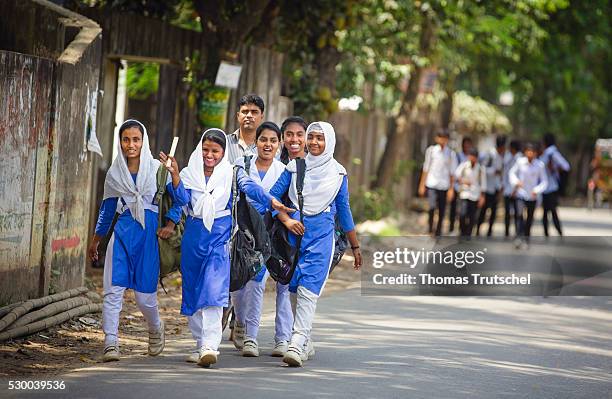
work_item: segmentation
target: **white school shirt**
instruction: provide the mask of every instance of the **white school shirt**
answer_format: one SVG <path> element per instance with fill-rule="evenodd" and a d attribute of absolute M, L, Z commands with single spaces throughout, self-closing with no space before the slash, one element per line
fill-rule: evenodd
<path fill-rule="evenodd" d="M 439 144 L 428 147 L 425 153 L 425 160 L 423 166 L 423 171 L 428 173 L 425 184 L 426 188 L 441 190 L 448 190 L 450 187 L 450 178 L 456 169 L 457 167 L 457 162 L 456 153 L 447 146 L 445 146 L 443 150 Z"/>
<path fill-rule="evenodd" d="M 503 183 L 502 181 L 503 189 L 503 195 L 507 197 L 511 196 L 514 189 L 514 186 L 510 184 L 509 175 L 511 169 L 519 158 L 523 157 L 523 154 L 520 152 L 518 152 L 514 155 L 510 154 L 512 153 L 508 151 L 504 155 L 504 164 Z"/>
<path fill-rule="evenodd" d="M 489 194 L 494 194 L 498 190 L 502 189 L 502 178 L 501 173 L 503 173 L 503 160 L 497 150 L 493 149 L 482 156 L 480 163 L 486 170 L 486 180 L 487 178 L 486 192 Z M 501 174 L 496 174 L 499 172 Z"/>
<path fill-rule="evenodd" d="M 459 179 L 463 180 L 467 180 L 470 184 L 460 183 L 459 188 L 459 198 L 474 201 L 478 201 L 481 194 L 485 189 L 487 183 L 484 168 L 477 162 L 472 166 L 471 162 L 468 160 L 459 165 L 455 173 L 455 177 L 459 183 Z"/>
<path fill-rule="evenodd" d="M 462 151 L 458 151 L 457 153 L 456 151 L 457 163 L 457 167 L 463 163 L 468 160 L 468 156 Z M 454 188 L 458 193 L 459 189 L 459 185 L 457 181 L 455 179 Z M 456 170 L 455 168 L 455 172 L 454 170 L 453 175 L 455 174 Z"/>
<path fill-rule="evenodd" d="M 523 186 L 517 190 L 517 197 L 521 199 L 531 201 L 536 199 L 531 197 L 531 193 L 534 192 L 539 195 L 546 189 L 548 180 L 546 174 L 545 167 L 542 161 L 535 159 L 530 163 L 527 157 L 523 157 L 518 159 L 510 171 L 509 180 L 513 188 L 520 182 L 522 182 Z"/>
<path fill-rule="evenodd" d="M 548 180 L 548 185 L 544 193 L 546 194 L 554 192 L 559 190 L 559 181 L 560 177 L 558 173 L 557 169 L 561 169 L 567 172 L 570 170 L 570 166 L 567 160 L 564 158 L 555 145 L 553 145 L 546 148 L 543 153 L 540 159 L 544 164 L 546 169 Z M 550 170 L 548 166 L 551 161 L 555 168 L 555 170 Z"/>

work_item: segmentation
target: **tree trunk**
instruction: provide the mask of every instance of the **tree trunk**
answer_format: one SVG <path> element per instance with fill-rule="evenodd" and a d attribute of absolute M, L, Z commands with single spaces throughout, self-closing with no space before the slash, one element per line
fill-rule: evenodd
<path fill-rule="evenodd" d="M 396 168 L 397 161 L 401 150 L 405 149 L 405 145 L 410 131 L 410 125 L 411 117 L 418 93 L 419 80 L 422 72 L 422 68 L 416 68 L 413 75 L 410 80 L 408 90 L 402 101 L 402 106 L 399 114 L 395 119 L 395 123 L 396 129 L 389 132 L 386 145 L 377 172 L 377 176 L 372 188 L 390 188 Z"/>
<path fill-rule="evenodd" d="M 239 47 L 249 39 L 260 25 L 271 0 L 253 0 L 244 4 L 244 8 L 233 10 L 228 6 L 204 0 L 194 0 L 194 8 L 200 17 L 203 34 L 207 37 L 207 46 L 206 63 L 203 77 L 213 84 L 221 61 L 235 61 L 238 56 Z"/>
<path fill-rule="evenodd" d="M 396 129 L 388 134 L 386 146 L 377 171 L 377 176 L 372 188 L 384 188 L 389 189 L 393 181 L 400 152 L 410 147 L 411 119 L 413 111 L 419 92 L 419 86 L 423 70 L 422 66 L 415 65 L 414 71 L 411 75 L 407 91 L 403 96 L 400 112 L 395 121 Z M 429 57 L 433 50 L 435 39 L 435 27 L 431 16 L 426 11 L 422 16 L 422 20 L 420 42 L 420 54 L 425 57 Z"/>
<path fill-rule="evenodd" d="M 442 129 L 448 129 L 452 120 L 453 116 L 452 114 L 455 77 L 453 76 L 449 76 L 445 83 L 445 87 L 444 88 L 446 96 L 442 101 L 440 105 L 440 121 Z"/>
<path fill-rule="evenodd" d="M 338 49 L 328 45 L 318 51 L 315 57 L 315 66 L 317 73 L 319 86 L 329 88 L 333 101 L 337 98 L 336 79 L 337 74 L 336 67 L 340 62 L 342 56 Z M 351 138 L 340 129 L 336 129 L 336 142 L 335 158 L 342 164 L 347 166 L 351 161 L 350 157 L 351 151 Z M 321 115 L 324 120 L 330 115 Z M 328 113 L 332 113 L 330 109 Z"/>
<path fill-rule="evenodd" d="M 337 94 L 336 87 L 336 67 L 341 59 L 341 54 L 337 48 L 328 45 L 316 53 L 315 64 L 319 81 L 319 86 L 328 87 L 331 91 L 334 98 Z"/>

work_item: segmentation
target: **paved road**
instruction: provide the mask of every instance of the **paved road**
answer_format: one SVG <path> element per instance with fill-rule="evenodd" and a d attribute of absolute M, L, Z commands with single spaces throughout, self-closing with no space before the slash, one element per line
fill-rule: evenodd
<path fill-rule="evenodd" d="M 568 207 L 559 207 L 558 212 L 561 221 L 564 234 L 568 236 L 612 236 L 612 210 L 608 209 L 595 209 L 590 211 L 586 208 Z M 535 213 L 532 231 L 532 236 L 544 236 L 542 224 L 542 210 L 540 206 Z M 503 235 L 504 231 L 503 214 L 503 202 L 498 203 L 498 214 L 499 220 L 494 227 L 494 235 Z M 557 234 L 549 214 L 549 233 L 553 236 Z M 486 234 L 488 224 L 486 223 L 481 226 L 481 234 Z M 511 232 L 515 231 L 511 228 Z M 488 215 L 486 220 L 488 221 Z"/>
<path fill-rule="evenodd" d="M 213 369 L 202 369 L 182 361 L 193 344 L 188 340 L 170 341 L 163 355 L 153 359 L 139 353 L 114 364 L 102 364 L 53 378 L 64 380 L 68 389 L 63 392 L 45 392 L 43 397 L 80 398 L 214 398 L 283 398 L 299 396 L 323 398 L 552 398 L 612 398 L 612 297 L 443 297 L 421 296 L 404 297 L 364 296 L 356 288 L 324 297 L 320 300 L 314 334 L 318 354 L 301 369 L 288 368 L 277 359 L 268 356 L 272 343 L 273 316 L 267 304 L 260 340 L 263 354 L 258 358 L 242 358 L 229 342 L 224 341 L 219 362 Z M 567 235 L 612 235 L 612 215 L 607 210 L 592 212 L 563 208 Z M 0 380 L 0 398 L 41 397 L 42 393 L 7 391 L 7 380 Z"/>
<path fill-rule="evenodd" d="M 321 299 L 315 330 L 317 356 L 302 369 L 286 368 L 276 359 L 266 355 L 270 350 L 272 317 L 266 314 L 261 339 L 264 355 L 258 358 L 243 358 L 225 341 L 218 365 L 212 369 L 202 369 L 181 361 L 192 344 L 188 341 L 170 342 L 164 356 L 153 359 L 140 355 L 114 363 L 79 370 L 61 377 L 66 382 L 67 391 L 56 394 L 46 393 L 44 397 L 97 398 L 167 398 L 184 397 L 251 398 L 292 397 L 301 393 L 309 397 L 454 398 L 564 398 L 568 397 L 609 398 L 612 386 L 612 299 L 608 297 L 581 298 L 577 297 L 469 298 L 429 297 L 364 297 L 357 288 Z M 3 397 L 32 397 L 41 395 L 8 392 L 4 381 Z"/>

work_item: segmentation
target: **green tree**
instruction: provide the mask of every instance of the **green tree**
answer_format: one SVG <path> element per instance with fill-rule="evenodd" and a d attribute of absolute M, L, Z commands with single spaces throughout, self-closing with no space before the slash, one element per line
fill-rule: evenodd
<path fill-rule="evenodd" d="M 407 2 L 386 0 L 371 0 L 362 3 L 364 18 L 357 28 L 349 32 L 344 44 L 349 53 L 352 65 L 342 66 L 341 70 L 361 76 L 363 82 L 370 81 L 383 87 L 382 93 L 392 93 L 390 98 L 399 104 L 393 107 L 396 127 L 388 136 L 386 148 L 377 173 L 375 187 L 389 188 L 398 166 L 398 155 L 412 139 L 410 130 L 412 117 L 419 92 L 419 84 L 425 68 L 433 67 L 437 69 L 441 86 L 447 93 L 447 101 L 442 107 L 442 125 L 449 125 L 452 95 L 456 89 L 456 82 L 481 59 L 493 59 L 516 63 L 521 62 L 521 55 L 533 52 L 545 35 L 540 25 L 547 17 L 548 13 L 565 6 L 566 0 L 519 1 L 511 2 L 501 0 L 485 2 L 449 1 L 444 0 Z M 403 87 L 398 83 L 405 79 L 407 73 L 410 81 Z M 345 78 L 343 82 L 352 82 Z"/>
<path fill-rule="evenodd" d="M 536 138 L 546 132 L 555 133 L 568 150 L 570 147 L 577 179 L 572 180 L 573 185 L 583 188 L 594 141 L 598 137 L 612 137 L 612 124 L 610 114 L 610 76 L 612 51 L 610 46 L 612 6 L 609 1 L 598 0 L 589 2 L 571 1 L 565 7 L 547 8 L 547 18 L 542 19 L 541 26 L 543 37 L 533 51 L 522 50 L 516 60 L 507 61 L 498 57 L 475 60 L 473 67 L 459 84 L 469 90 L 479 90 L 485 98 L 495 100 L 501 91 L 511 90 L 514 94 L 514 104 L 507 109 L 517 133 L 524 137 Z"/>

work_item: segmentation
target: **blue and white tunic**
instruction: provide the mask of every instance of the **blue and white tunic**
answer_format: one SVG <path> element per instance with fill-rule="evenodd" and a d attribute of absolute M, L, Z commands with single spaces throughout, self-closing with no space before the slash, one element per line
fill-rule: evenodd
<path fill-rule="evenodd" d="M 113 286 L 119 286 L 145 293 L 151 293 L 156 292 L 159 274 L 159 250 L 157 238 L 158 220 L 158 206 L 153 204 L 153 195 L 144 195 L 143 200 L 145 211 L 145 228 L 133 217 L 123 198 L 111 197 L 104 200 L 101 205 L 95 233 L 100 236 L 108 234 L 113 219 L 116 212 L 120 214 L 114 228 L 113 234 L 109 242 L 106 255 L 111 261 L 112 268 L 111 281 Z M 180 206 L 176 204 L 166 213 L 165 219 L 178 223 L 182 212 Z M 171 193 L 172 183 L 167 183 L 167 190 Z M 136 183 L 137 174 L 132 174 L 132 179 Z"/>
<path fill-rule="evenodd" d="M 290 292 L 296 293 L 298 286 L 302 286 L 314 293 L 319 295 L 328 276 L 335 245 L 335 217 L 337 212 L 342 230 L 348 232 L 355 228 L 349 202 L 348 177 L 344 176 L 339 190 L 335 198 L 328 207 L 320 213 L 315 215 L 305 215 L 303 220 L 305 232 L 301 242 L 300 253 L 297 267 L 289 286 Z M 292 172 L 285 170 L 270 191 L 271 195 L 279 199 L 288 191 L 292 180 Z M 289 216 L 295 220 L 300 220 L 300 214 L 298 210 Z M 289 231 L 289 242 L 295 245 L 296 237 Z M 295 203 L 293 208 L 298 209 Z"/>
<path fill-rule="evenodd" d="M 232 220 L 231 213 L 232 195 L 224 209 L 216 212 L 211 230 L 207 230 L 202 218 L 193 211 L 197 195 L 194 190 L 188 189 L 181 183 L 174 192 L 178 204 L 187 204 L 187 217 L 181 249 L 182 295 L 181 314 L 189 316 L 193 315 L 199 309 L 210 306 L 227 306 L 229 299 L 230 268 L 229 249 L 228 244 L 230 239 Z M 258 185 L 248 178 L 244 171 L 240 169 L 237 176 L 238 188 L 264 207 L 270 207 L 271 197 Z"/>
<path fill-rule="evenodd" d="M 267 193 L 270 190 L 285 169 L 285 165 L 276 159 L 274 159 L 272 164 L 267 171 L 261 171 L 258 169 L 256 164 L 257 156 L 253 156 L 250 161 L 249 172 L 249 176 L 252 180 L 263 188 Z M 247 196 L 247 200 L 251 203 L 260 214 L 265 214 L 269 209 L 257 201 Z M 258 282 L 262 282 L 266 273 L 266 269 L 262 268 L 258 274 L 253 279 Z M 236 165 L 244 167 L 244 158 L 241 158 L 236 161 Z"/>

